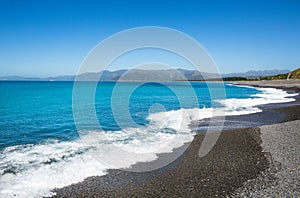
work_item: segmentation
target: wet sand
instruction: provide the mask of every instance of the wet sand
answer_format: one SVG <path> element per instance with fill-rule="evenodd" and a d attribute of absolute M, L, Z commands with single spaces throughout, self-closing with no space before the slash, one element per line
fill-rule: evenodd
<path fill-rule="evenodd" d="M 296 102 L 292 103 L 266 107 L 262 113 L 244 117 L 238 116 L 229 118 L 240 122 L 243 119 L 248 121 L 252 118 L 252 122 L 258 125 L 247 128 L 241 128 L 226 130 L 222 132 L 216 144 L 210 152 L 201 159 L 198 155 L 200 146 L 204 137 L 204 133 L 197 134 L 190 145 L 186 145 L 187 149 L 182 156 L 172 163 L 165 167 L 150 172 L 136 173 L 119 170 L 110 170 L 108 175 L 100 177 L 91 177 L 80 183 L 71 185 L 61 189 L 56 189 L 57 197 L 217 197 L 237 197 L 255 195 L 259 197 L 275 195 L 275 193 L 281 189 L 287 189 L 284 195 L 296 195 L 299 191 L 299 181 L 295 178 L 287 174 L 290 168 L 299 175 L 299 167 L 297 168 L 298 159 L 299 147 L 299 127 L 300 113 L 299 96 Z M 288 164 L 283 156 L 291 156 Z M 282 150 L 287 147 L 294 150 L 291 155 L 289 150 Z M 291 86 L 294 91 L 298 84 Z M 159 157 L 165 157 L 170 154 L 163 154 Z M 289 178 L 288 182 L 283 183 L 287 177 Z M 142 166 L 148 163 L 138 163 Z M 280 142 L 276 141 L 280 137 Z M 260 126 L 266 124 L 272 125 Z M 274 117 L 270 117 L 271 113 Z M 277 146 L 279 143 L 281 147 Z"/>

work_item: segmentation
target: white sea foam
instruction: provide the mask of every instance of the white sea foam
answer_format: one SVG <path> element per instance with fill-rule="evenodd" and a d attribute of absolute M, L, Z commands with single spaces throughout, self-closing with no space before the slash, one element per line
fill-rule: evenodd
<path fill-rule="evenodd" d="M 249 112 L 250 114 L 252 110 L 257 112 L 262 111 L 255 106 L 262 105 L 276 103 L 284 103 L 291 102 L 295 101 L 295 98 L 290 98 L 299 94 L 292 94 L 280 89 L 272 88 L 255 88 L 260 91 L 262 93 L 258 93 L 252 96 L 252 98 L 238 99 L 233 98 L 231 99 L 221 100 L 217 101 L 226 107 L 229 110 L 233 110 L 231 111 L 239 110 L 243 109 L 247 111 L 247 110 L 251 111 Z M 254 88 L 252 87 L 241 85 L 236 85 L 236 86 Z"/>
<path fill-rule="evenodd" d="M 156 160 L 158 153 L 165 153 L 172 152 L 173 149 L 191 141 L 194 136 L 190 133 L 178 133 L 174 131 L 165 132 L 147 128 L 141 129 L 132 128 L 121 131 L 117 131 L 105 132 L 105 140 L 103 140 L 103 132 L 96 131 L 92 131 L 82 136 L 82 140 L 85 144 L 78 140 L 70 142 L 63 142 L 53 141 L 38 145 L 28 145 L 9 147 L 4 150 L 0 155 L 0 197 L 31 197 L 52 196 L 51 190 L 55 188 L 59 188 L 79 182 L 90 176 L 104 175 L 107 168 L 126 168 L 138 162 L 144 162 Z M 115 146 L 122 150 L 127 151 L 120 156 L 114 150 Z M 104 162 L 111 162 L 106 166 Z M 133 155 L 138 152 L 141 155 Z M 180 141 L 174 141 L 175 138 Z M 172 144 L 169 143 L 173 140 Z"/>
<path fill-rule="evenodd" d="M 51 141 L 37 145 L 24 145 L 9 147 L 0 153 L 0 197 L 31 197 L 52 196 L 51 190 L 55 188 L 59 188 L 82 181 L 89 176 L 105 175 L 108 168 L 126 168 L 138 162 L 154 161 L 159 153 L 167 153 L 173 150 L 192 140 L 194 135 L 189 126 L 192 121 L 213 117 L 215 109 L 209 108 L 182 109 L 150 114 L 148 118 L 150 122 L 149 126 L 138 128 L 129 128 L 119 131 L 90 131 L 81 136 L 81 140 L 77 140 L 66 142 Z M 229 99 L 216 101 L 224 106 L 217 109 L 225 115 L 237 115 L 254 113 L 262 111 L 256 106 L 271 103 L 281 103 L 294 101 L 296 99 L 290 97 L 297 94 L 289 94 L 283 90 L 270 88 L 256 88 L 262 92 L 252 96 L 252 98 L 240 99 Z M 121 158 L 113 152 L 116 147 L 123 151 L 125 156 Z M 103 164 L 107 161 L 111 163 L 107 165 Z"/>
<path fill-rule="evenodd" d="M 87 151 L 89 148 L 84 147 L 81 142 L 78 140 L 71 142 L 51 142 L 39 145 L 32 145 L 8 147 L 0 155 L 0 197 L 32 197 L 51 196 L 50 190 L 54 188 L 58 188 L 69 185 L 75 182 L 79 182 L 90 176 L 104 174 L 105 167 L 93 158 Z"/>

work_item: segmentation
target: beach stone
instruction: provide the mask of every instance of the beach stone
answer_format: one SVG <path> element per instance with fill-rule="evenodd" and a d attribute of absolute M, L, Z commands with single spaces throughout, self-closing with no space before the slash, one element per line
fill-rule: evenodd
<path fill-rule="evenodd" d="M 299 169 L 300 159 L 300 119 L 295 121 L 260 127 L 263 152 L 268 153 L 268 157 L 271 162 L 270 167 L 267 171 L 257 178 L 246 182 L 243 188 L 236 189 L 235 194 L 227 197 L 249 197 L 247 196 L 256 197 L 300 197 L 300 173 Z"/>

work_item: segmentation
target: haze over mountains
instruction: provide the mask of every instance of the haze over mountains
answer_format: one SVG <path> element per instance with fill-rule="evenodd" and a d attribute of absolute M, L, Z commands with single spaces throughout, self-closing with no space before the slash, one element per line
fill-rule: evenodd
<path fill-rule="evenodd" d="M 232 73 L 224 74 L 223 77 L 247 77 L 245 78 L 258 77 L 271 76 L 281 74 L 289 73 L 291 71 L 289 70 L 251 70 L 246 72 L 242 72 Z"/>
<path fill-rule="evenodd" d="M 111 71 L 105 70 L 101 72 L 95 73 L 87 73 L 81 74 L 76 78 L 82 81 L 97 81 L 101 75 L 101 81 L 183 81 L 188 80 L 192 81 L 208 79 L 218 79 L 220 76 L 216 74 L 201 72 L 194 70 L 177 69 L 161 70 L 147 70 L 133 69 L 131 70 L 123 70 Z M 42 78 L 13 76 L 0 77 L 0 81 L 72 81 L 75 79 L 75 75 L 69 75 L 67 76 L 62 76 Z M 222 77 L 244 77 L 248 78 L 257 77 L 261 77 L 287 73 L 291 71 L 287 70 L 264 70 L 256 71 L 252 70 L 244 73 L 231 73 L 222 75 Z"/>

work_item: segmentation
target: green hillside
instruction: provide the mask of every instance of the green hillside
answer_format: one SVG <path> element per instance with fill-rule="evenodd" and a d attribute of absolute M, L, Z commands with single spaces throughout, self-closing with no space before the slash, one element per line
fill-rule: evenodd
<path fill-rule="evenodd" d="M 264 80 L 276 80 L 291 79 L 300 79 L 300 68 L 297 69 L 291 72 L 284 74 L 280 74 L 273 76 L 267 76 L 260 79 Z"/>

